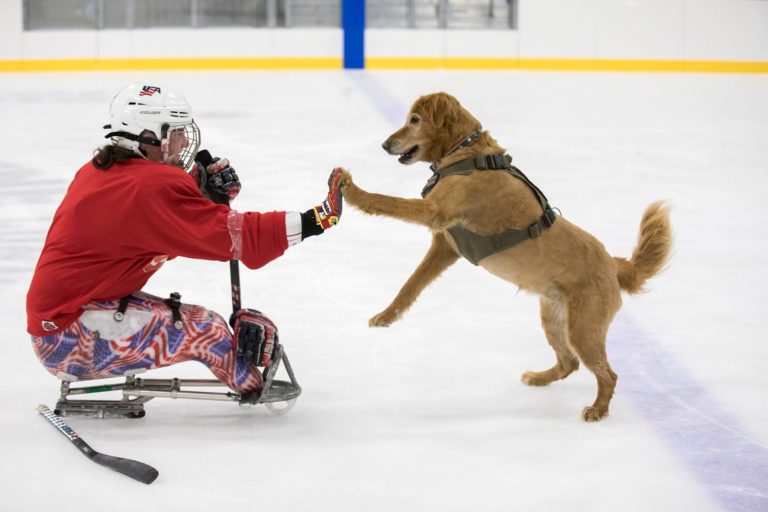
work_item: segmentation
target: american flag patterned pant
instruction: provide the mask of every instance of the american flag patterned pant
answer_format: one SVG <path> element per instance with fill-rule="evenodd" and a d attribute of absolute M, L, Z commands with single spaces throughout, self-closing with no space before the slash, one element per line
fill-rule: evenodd
<path fill-rule="evenodd" d="M 131 297 L 123 320 L 118 322 L 114 317 L 119 305 L 119 300 L 91 302 L 85 305 L 80 318 L 63 331 L 50 335 L 32 338 L 33 347 L 38 357 L 47 370 L 54 375 L 62 373 L 74 376 L 79 380 L 119 377 L 127 372 L 165 367 L 187 361 L 197 361 L 206 365 L 216 378 L 238 393 L 246 393 L 262 388 L 262 378 L 260 370 L 236 356 L 235 344 L 227 322 L 219 315 L 201 306 L 182 304 L 180 308 L 183 329 L 175 329 L 171 309 L 162 299 L 142 292 L 136 292 Z"/>

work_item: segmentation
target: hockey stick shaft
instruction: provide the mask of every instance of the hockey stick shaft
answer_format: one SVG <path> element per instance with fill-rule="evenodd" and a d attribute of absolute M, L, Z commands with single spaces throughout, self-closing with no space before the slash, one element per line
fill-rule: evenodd
<path fill-rule="evenodd" d="M 240 284 L 239 267 L 239 261 L 234 259 L 230 261 L 230 268 L 231 288 L 232 302 L 233 314 L 236 314 L 241 308 Z"/>
<path fill-rule="evenodd" d="M 45 418 L 76 446 L 81 452 L 94 462 L 146 484 L 152 483 L 157 477 L 159 473 L 156 469 L 146 464 L 134 460 L 111 456 L 96 451 L 89 445 L 75 432 L 45 405 L 41 404 L 37 409 L 40 414 Z"/>
<path fill-rule="evenodd" d="M 233 258 L 230 262 L 230 271 L 231 291 L 233 315 L 237 313 L 241 308 L 240 282 L 239 271 L 239 261 Z M 205 150 L 200 150 L 196 156 L 196 160 L 202 164 L 206 168 L 213 163 L 213 159 L 209 151 Z M 222 204 L 228 204 L 228 201 L 222 197 L 218 197 L 213 201 Z M 204 173 L 204 170 L 199 171 Z"/>

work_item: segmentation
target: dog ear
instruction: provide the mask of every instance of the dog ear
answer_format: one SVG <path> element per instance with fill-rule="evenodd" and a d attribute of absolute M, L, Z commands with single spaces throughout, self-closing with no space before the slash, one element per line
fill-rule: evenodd
<path fill-rule="evenodd" d="M 461 108 L 459 102 L 453 97 L 445 93 L 440 92 L 424 97 L 423 108 L 427 117 L 435 128 L 440 129 L 447 127 L 453 126 L 458 120 Z"/>
<path fill-rule="evenodd" d="M 424 110 L 430 120 L 436 129 L 450 133 L 451 137 L 459 136 L 469 131 L 482 129 L 481 123 L 464 108 L 461 105 L 457 99 L 449 94 L 440 92 L 426 97 L 424 97 Z"/>

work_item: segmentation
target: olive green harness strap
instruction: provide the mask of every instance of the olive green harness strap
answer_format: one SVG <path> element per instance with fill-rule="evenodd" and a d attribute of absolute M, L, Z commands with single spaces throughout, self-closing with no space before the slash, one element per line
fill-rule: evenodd
<path fill-rule="evenodd" d="M 451 165 L 434 173 L 423 190 L 422 197 L 426 197 L 442 177 L 454 175 L 468 175 L 478 170 L 503 170 L 525 183 L 534 193 L 542 206 L 543 212 L 542 216 L 525 229 L 511 229 L 491 235 L 479 235 L 460 225 L 449 227 L 448 231 L 454 239 L 461 254 L 472 263 L 476 265 L 483 259 L 491 255 L 514 246 L 526 240 L 537 238 L 547 228 L 553 225 L 556 219 L 555 213 L 549 205 L 546 197 L 541 190 L 537 187 L 517 168 L 511 165 L 512 158 L 508 155 L 478 155 Z"/>
<path fill-rule="evenodd" d="M 549 207 L 540 218 L 523 230 L 511 229 L 492 235 L 487 236 L 479 235 L 460 225 L 449 227 L 448 231 L 454 239 L 461 255 L 477 266 L 481 260 L 491 255 L 512 247 L 524 241 L 537 238 L 543 231 L 554 223 L 557 214 Z"/>

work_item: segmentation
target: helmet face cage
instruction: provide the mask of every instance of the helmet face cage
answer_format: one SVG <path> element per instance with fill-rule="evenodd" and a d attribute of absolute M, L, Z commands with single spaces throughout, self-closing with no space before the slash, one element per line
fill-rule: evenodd
<path fill-rule="evenodd" d="M 181 167 L 188 170 L 193 163 L 200 145 L 200 134 L 199 129 L 193 119 L 190 123 L 179 126 L 175 126 L 171 127 L 167 124 L 162 127 L 160 145 L 163 156 L 163 162 Z"/>
<path fill-rule="evenodd" d="M 143 138 L 151 139 L 146 132 L 151 132 L 159 141 L 163 162 L 182 167 L 186 169 L 191 167 L 200 144 L 200 132 L 193 119 L 191 107 L 183 96 L 177 92 L 164 87 L 145 85 L 138 81 L 125 87 L 115 95 L 110 105 L 110 132 L 107 136 L 116 145 L 131 150 L 143 158 L 147 158 L 147 152 L 139 148 Z"/>

